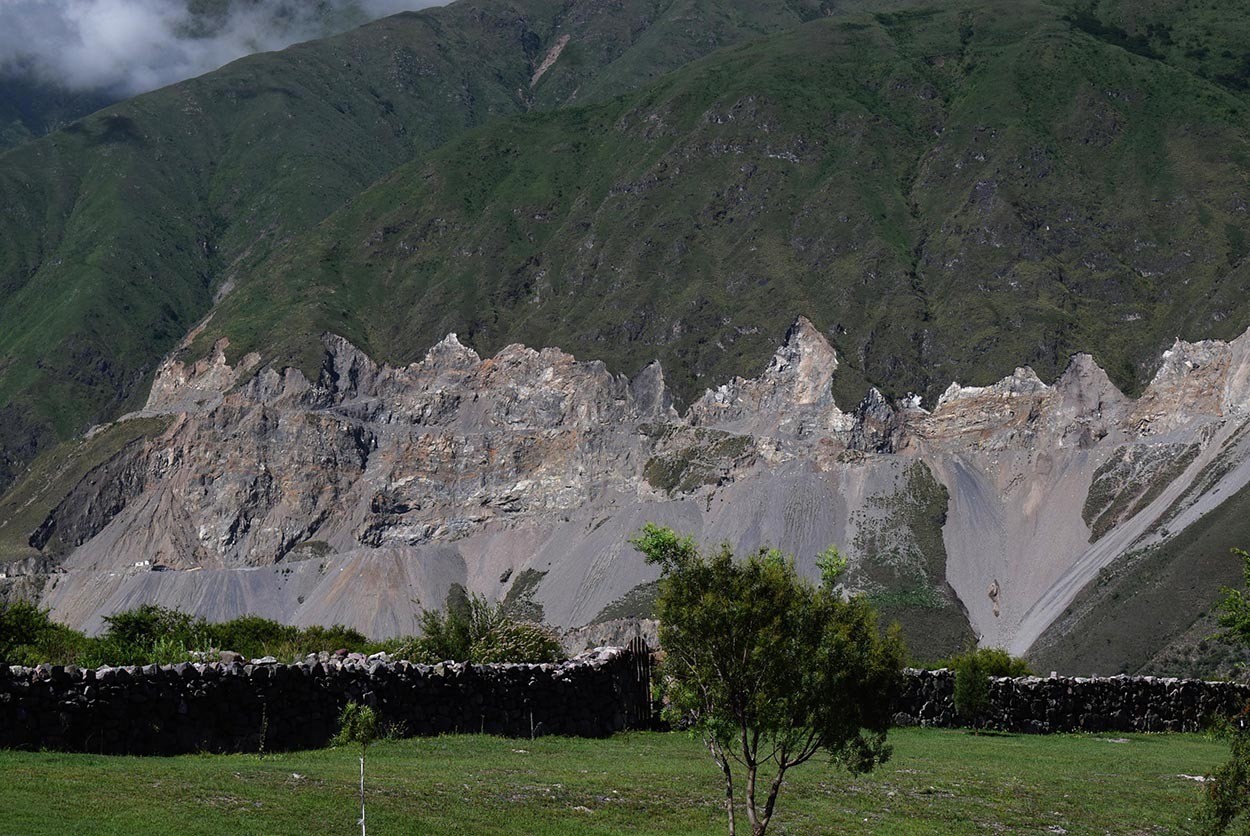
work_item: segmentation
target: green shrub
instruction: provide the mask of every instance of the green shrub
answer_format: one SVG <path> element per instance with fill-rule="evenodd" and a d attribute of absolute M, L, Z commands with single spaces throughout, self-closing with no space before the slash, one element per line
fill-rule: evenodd
<path fill-rule="evenodd" d="M 339 624 L 329 627 L 311 626 L 299 631 L 297 642 L 304 654 L 325 650 L 331 652 L 340 649 L 346 649 L 352 652 L 365 652 L 371 645 L 367 637 L 355 629 Z"/>
<path fill-rule="evenodd" d="M 0 662 L 11 662 L 18 663 L 18 657 L 24 652 L 24 648 L 36 644 L 44 633 L 55 626 L 48 616 L 48 611 L 41 609 L 23 600 L 12 604 L 0 605 Z"/>
<path fill-rule="evenodd" d="M 250 658 L 271 655 L 283 661 L 293 661 L 315 651 L 345 649 L 362 652 L 372 647 L 366 637 L 357 630 L 341 625 L 299 628 L 249 614 L 216 625 L 174 609 L 149 604 L 104 618 L 106 630 L 95 639 L 49 620 L 47 613 L 29 604 L 15 604 L 0 609 L 0 661 L 30 665 L 42 663 L 75 664 L 85 667 L 136 664 L 166 664 L 193 659 L 196 651 L 232 650 Z"/>
<path fill-rule="evenodd" d="M 48 661 L 63 664 L 83 664 L 83 660 L 90 655 L 91 640 L 83 634 L 51 620 L 48 612 L 28 602 L 18 602 L 0 606 L 0 662 L 12 664 L 35 665 Z"/>
<path fill-rule="evenodd" d="M 1004 648 L 976 648 L 940 661 L 933 666 L 937 668 L 947 668 L 956 670 L 973 660 L 987 677 L 1017 677 L 1034 675 L 1024 659 L 1012 656 Z"/>
<path fill-rule="evenodd" d="M 473 643 L 469 656 L 473 662 L 481 664 L 512 662 L 542 663 L 559 661 L 564 658 L 563 647 L 554 633 L 540 625 L 527 622 L 511 622 L 497 626 Z"/>
<path fill-rule="evenodd" d="M 18 664 L 32 666 L 47 662 L 84 667 L 94 667 L 92 656 L 95 642 L 83 633 L 54 622 L 49 629 L 42 632 L 33 644 L 26 646 L 22 657 L 16 660 Z"/>
<path fill-rule="evenodd" d="M 231 650 L 251 659 L 269 655 L 283 662 L 297 661 L 314 652 L 342 650 L 365 653 L 384 651 L 395 657 L 429 664 L 445 660 L 488 662 L 548 662 L 564 658 L 556 635 L 540 625 L 510 619 L 499 604 L 492 604 L 481 596 L 468 596 L 462 590 L 450 596 L 446 611 L 426 611 L 421 617 L 422 635 L 372 642 L 358 630 L 344 625 L 296 627 L 251 614 L 215 624 L 168 607 L 146 605 L 105 617 L 105 632 L 93 638 L 51 620 L 47 612 L 27 603 L 0 606 L 0 662 L 25 665 L 45 663 L 98 667 L 104 665 L 167 664 L 194 659 L 197 653 Z"/>
<path fill-rule="evenodd" d="M 419 620 L 421 638 L 417 641 L 416 654 L 419 658 L 412 661 L 436 662 L 446 660 L 465 661 L 469 659 L 474 638 L 474 629 L 481 631 L 489 614 L 489 605 L 482 596 L 470 597 L 463 588 L 457 584 L 452 587 L 448 594 L 444 610 L 423 610 Z"/>
<path fill-rule="evenodd" d="M 542 625 L 513 619 L 502 604 L 489 602 L 483 595 L 467 595 L 461 587 L 453 587 L 444 611 L 426 610 L 420 617 L 421 636 L 406 646 L 396 648 L 397 652 L 413 661 L 433 664 L 445 660 L 480 663 L 521 662 L 552 662 L 565 658 L 562 647 L 554 634 Z"/>
<path fill-rule="evenodd" d="M 203 649 L 231 650 L 250 658 L 272 656 L 282 661 L 295 661 L 311 653 L 344 649 L 355 652 L 365 652 L 372 647 L 367 637 L 355 629 L 339 624 L 330 627 L 316 626 L 300 628 L 255 615 L 244 615 L 229 621 L 205 626 Z"/>
<path fill-rule="evenodd" d="M 157 639 L 146 654 L 146 662 L 150 664 L 171 664 L 194 660 L 192 652 L 195 648 L 188 647 L 186 641 L 180 637 L 171 635 Z"/>
<path fill-rule="evenodd" d="M 408 635 L 372 642 L 365 648 L 368 653 L 384 652 L 394 659 L 413 661 L 423 661 L 425 657 L 421 649 L 421 637 Z"/>
<path fill-rule="evenodd" d="M 989 678 L 1027 676 L 1032 673 L 1024 660 L 1012 656 L 1001 648 L 977 648 L 943 661 L 940 666 L 955 670 L 955 681 L 953 699 L 957 713 L 968 724 L 977 729 L 983 723 L 989 700 Z"/>
<path fill-rule="evenodd" d="M 186 659 L 190 649 L 205 649 L 211 644 L 209 625 L 203 620 L 177 610 L 149 604 L 106 617 L 104 621 L 107 626 L 96 647 L 96 655 L 103 664 L 118 665 L 155 663 L 154 654 L 159 650 L 160 655 L 167 659 L 180 652 L 180 661 Z"/>
<path fill-rule="evenodd" d="M 283 645 L 294 643 L 298 637 L 300 632 L 298 628 L 254 615 L 246 615 L 225 622 L 209 625 L 206 632 L 210 647 L 220 650 L 230 650 L 252 658 L 266 655 Z"/>

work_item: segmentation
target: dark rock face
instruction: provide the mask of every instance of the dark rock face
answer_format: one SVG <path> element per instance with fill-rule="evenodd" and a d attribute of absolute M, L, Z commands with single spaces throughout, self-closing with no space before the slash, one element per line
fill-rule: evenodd
<path fill-rule="evenodd" d="M 1236 683 L 1150 677 L 1117 676 L 1102 678 L 1039 677 L 991 678 L 989 692 L 989 706 L 983 719 L 985 727 L 1005 731 L 1033 733 L 1082 732 L 1193 732 L 1205 730 L 1215 718 L 1239 712 L 1250 700 L 1250 686 Z M 909 670 L 894 720 L 901 725 L 955 727 L 967 724 L 956 713 L 953 698 L 955 674 L 948 670 Z"/>
<path fill-rule="evenodd" d="M 45 554 L 57 557 L 66 554 L 96 535 L 114 518 L 124 510 L 128 502 L 143 493 L 149 476 L 143 460 L 144 445 L 140 440 L 130 444 L 106 463 L 92 470 L 51 513 L 30 536 L 29 545 Z"/>
<path fill-rule="evenodd" d="M 873 387 L 861 402 L 855 413 L 856 420 L 850 434 L 848 445 L 850 449 L 873 453 L 894 453 L 900 445 L 900 437 L 902 430 L 899 412 L 890 405 L 879 390 Z"/>
<path fill-rule="evenodd" d="M 349 700 L 374 706 L 385 723 L 408 735 L 479 732 L 519 737 L 548 734 L 596 737 L 652 723 L 647 683 L 638 679 L 640 666 L 632 653 L 622 648 L 600 648 L 560 664 L 475 665 L 444 663 L 432 666 L 376 661 L 311 661 L 296 665 L 225 663 L 134 666 L 88 670 L 58 666 L 0 668 L 0 748 L 42 748 L 110 754 L 165 755 L 203 751 L 273 751 L 323 747 L 336 731 L 337 718 Z"/>

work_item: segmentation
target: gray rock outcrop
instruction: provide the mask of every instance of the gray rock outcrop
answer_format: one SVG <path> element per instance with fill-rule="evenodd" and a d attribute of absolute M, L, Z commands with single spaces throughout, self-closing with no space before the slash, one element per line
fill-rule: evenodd
<path fill-rule="evenodd" d="M 1177 535 L 1250 480 L 1250 334 L 1231 342 L 1177 343 L 1140 399 L 1123 396 L 1089 355 L 1077 355 L 1054 385 L 1025 368 L 990 386 L 951 386 L 928 411 L 915 400 L 893 403 L 872 389 L 850 413 L 838 408 L 830 387 L 839 362 L 827 338 L 800 317 L 763 374 L 712 389 L 680 415 L 657 363 L 629 378 L 556 350 L 510 346 L 485 360 L 451 334 L 409 367 L 380 365 L 342 338 L 326 335 L 324 360 L 315 379 L 247 357 L 231 367 L 223 343 L 198 363 L 167 362 L 140 417 L 164 421 L 164 428 L 126 446 L 70 488 L 31 535 L 31 547 L 55 567 L 41 599 L 59 619 L 94 630 L 109 612 L 154 601 L 219 619 L 250 612 L 299 624 L 345 622 L 377 636 L 413 632 L 419 607 L 440 605 L 454 583 L 501 600 L 524 575 L 527 597 L 552 624 L 568 628 L 650 613 L 640 595 L 655 574 L 626 543 L 645 521 L 660 522 L 740 550 L 775 544 L 813 573 L 816 553 L 835 542 L 851 557 L 850 587 L 904 603 L 887 612 L 919 637 L 942 633 L 948 646 L 970 636 L 1023 653 L 1100 570 L 1145 543 Z"/>

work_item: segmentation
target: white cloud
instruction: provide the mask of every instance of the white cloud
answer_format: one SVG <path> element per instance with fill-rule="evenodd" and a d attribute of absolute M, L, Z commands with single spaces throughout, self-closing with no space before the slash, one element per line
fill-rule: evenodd
<path fill-rule="evenodd" d="M 188 8 L 188 0 L 0 0 L 0 73 L 32 74 L 41 79 L 72 90 L 103 90 L 122 95 L 132 95 L 208 72 L 247 54 L 281 48 L 389 14 L 439 4 L 442 0 L 216 0 L 225 14 L 194 17 Z"/>

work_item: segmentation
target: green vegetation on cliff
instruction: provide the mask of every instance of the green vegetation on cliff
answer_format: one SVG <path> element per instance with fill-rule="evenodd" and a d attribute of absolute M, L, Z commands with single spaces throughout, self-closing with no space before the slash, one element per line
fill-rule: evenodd
<path fill-rule="evenodd" d="M 628 373 L 657 356 L 685 399 L 735 373 L 755 372 L 798 312 L 812 317 L 845 359 L 838 397 L 848 406 L 870 381 L 893 395 L 936 392 L 953 378 L 982 384 L 1025 362 L 1053 377 L 1074 350 L 1092 351 L 1122 387 L 1136 389 L 1171 338 L 1233 337 L 1250 323 L 1246 181 L 1250 173 L 1250 9 L 1235 1 L 860 0 L 664 0 L 621 7 L 601 0 L 467 0 L 233 64 L 215 73 L 127 101 L 0 156 L 0 489 L 42 451 L 140 402 L 157 361 L 211 312 L 192 354 L 224 334 L 234 355 L 251 349 L 316 370 L 322 330 L 340 332 L 382 359 L 408 362 L 451 329 L 484 352 L 512 341 L 558 346 Z"/>
<path fill-rule="evenodd" d="M 1241 582 L 1241 562 L 1229 551 L 1250 541 L 1250 487 L 1245 487 L 1177 536 L 1121 557 L 1105 569 L 1079 593 L 1061 617 L 1053 623 L 1030 650 L 1028 657 L 1034 669 L 1086 675 L 1127 673 L 1172 676 L 1231 676 L 1249 659 L 1245 648 L 1216 638 L 1215 606 L 1221 589 Z"/>
<path fill-rule="evenodd" d="M 1173 337 L 1232 337 L 1250 322 L 1242 185 L 1250 173 L 1250 124 L 1245 93 L 1199 73 L 1186 57 L 1147 57 L 1061 4 L 973 0 L 869 14 L 840 14 L 719 52 L 618 100 L 503 120 L 479 129 L 392 174 L 260 267 L 224 301 L 197 349 L 225 333 L 239 352 L 255 348 L 309 367 L 317 362 L 316 333 L 338 331 L 387 360 L 409 360 L 450 329 L 487 353 L 511 341 L 559 347 L 631 372 L 658 355 L 683 396 L 761 365 L 797 312 L 808 314 L 831 338 L 851 369 L 894 394 L 940 391 L 951 379 L 983 384 L 1026 362 L 1054 377 L 1075 350 L 1091 350 L 1122 387 L 1136 390 Z M 1222 5 L 1237 32 L 1250 13 L 1231 3 Z"/>
<path fill-rule="evenodd" d="M 949 493 L 923 462 L 915 462 L 901 476 L 906 480 L 897 492 L 874 497 L 860 516 L 855 547 L 865 557 L 850 576 L 851 584 L 866 589 L 869 599 L 881 614 L 883 624 L 898 621 L 914 662 L 925 663 L 957 652 L 976 641 L 963 604 L 947 580 L 947 555 L 942 533 L 949 505 Z"/>
<path fill-rule="evenodd" d="M 264 273 L 263 260 L 275 246 L 310 228 L 378 178 L 477 125 L 502 117 L 589 98 L 601 70 L 604 94 L 633 86 L 723 45 L 797 23 L 822 11 L 822 2 L 720 0 L 708 5 L 658 1 L 622 14 L 617 4 L 586 0 L 478 0 L 385 19 L 343 35 L 241 60 L 214 73 L 123 102 L 0 156 L 0 466 L 0 491 L 41 451 L 139 403 L 157 363 L 212 307 L 216 298 Z M 562 33 L 574 38 L 564 61 L 535 82 L 535 70 Z M 303 322 L 272 320 L 266 331 L 305 346 L 318 335 L 282 333 Z"/>

